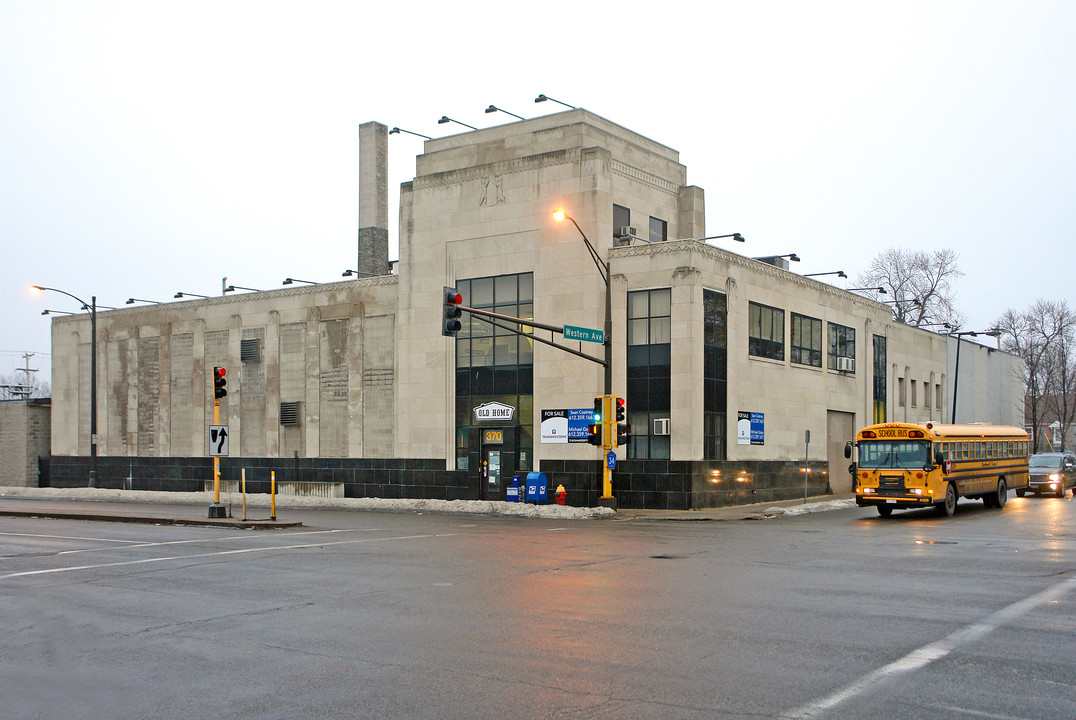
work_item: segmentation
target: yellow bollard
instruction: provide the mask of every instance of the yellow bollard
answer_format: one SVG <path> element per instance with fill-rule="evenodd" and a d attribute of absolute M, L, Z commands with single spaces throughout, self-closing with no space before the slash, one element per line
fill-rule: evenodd
<path fill-rule="evenodd" d="M 276 520 L 275 501 L 275 471 L 271 471 L 271 515 L 270 519 L 274 521 Z"/>
<path fill-rule="evenodd" d="M 245 522 L 247 519 L 246 494 L 245 481 L 245 467 L 241 471 L 241 485 L 242 497 L 243 515 L 242 520 Z"/>

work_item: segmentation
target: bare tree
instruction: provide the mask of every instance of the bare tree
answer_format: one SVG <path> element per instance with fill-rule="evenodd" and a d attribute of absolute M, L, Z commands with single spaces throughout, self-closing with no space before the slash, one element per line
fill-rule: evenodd
<path fill-rule="evenodd" d="M 1076 314 L 1070 309 L 1065 301 L 1060 301 L 1055 308 L 1056 315 L 1052 324 L 1057 326 L 1056 339 L 1047 359 L 1051 365 L 1051 375 L 1053 380 L 1048 398 L 1051 414 L 1059 425 L 1061 444 L 1060 450 L 1067 449 L 1068 429 L 1076 418 Z"/>
<path fill-rule="evenodd" d="M 967 318 L 955 308 L 952 281 L 964 275 L 957 265 L 957 253 L 950 249 L 940 249 L 929 253 L 925 251 L 909 251 L 891 248 L 875 257 L 866 271 L 857 276 L 856 283 L 863 287 L 883 287 L 887 295 L 862 293 L 878 299 L 892 302 L 895 320 L 914 326 L 937 323 L 949 323 L 954 330 L 960 328 Z"/>
<path fill-rule="evenodd" d="M 1032 452 L 1038 452 L 1041 433 L 1053 417 L 1060 423 L 1063 438 L 1076 413 L 1076 391 L 1073 386 L 1076 375 L 1073 354 L 1076 347 L 1076 316 L 1064 301 L 1053 302 L 1040 299 L 1026 311 L 1007 310 L 997 322 L 996 327 L 1002 334 L 1002 348 L 1020 357 L 1023 361 L 1023 377 L 1025 388 L 1025 423 L 1032 428 Z"/>

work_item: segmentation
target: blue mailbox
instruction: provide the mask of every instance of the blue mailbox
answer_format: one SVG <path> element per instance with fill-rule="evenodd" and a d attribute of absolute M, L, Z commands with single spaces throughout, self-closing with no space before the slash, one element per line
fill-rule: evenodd
<path fill-rule="evenodd" d="M 526 483 L 526 490 L 525 501 L 529 503 L 533 502 L 537 504 L 548 502 L 548 480 L 545 473 L 537 472 L 532 472 L 527 474 Z"/>

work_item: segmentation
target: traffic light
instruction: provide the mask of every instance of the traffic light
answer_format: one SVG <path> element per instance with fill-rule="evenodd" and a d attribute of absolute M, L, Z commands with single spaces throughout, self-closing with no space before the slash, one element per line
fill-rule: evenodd
<path fill-rule="evenodd" d="M 594 399 L 594 408 L 592 418 L 592 423 L 587 425 L 588 433 L 587 442 L 592 445 L 599 446 L 603 446 L 603 433 L 604 423 L 602 422 L 603 406 L 603 397 L 599 396 Z"/>
<path fill-rule="evenodd" d="M 443 318 L 442 333 L 444 336 L 455 337 L 457 332 L 461 329 L 462 325 L 459 319 L 462 312 L 458 306 L 462 301 L 462 296 L 457 292 L 455 288 L 444 286 Z"/>
<path fill-rule="evenodd" d="M 613 399 L 615 407 L 615 422 L 613 426 L 615 429 L 615 446 L 627 445 L 630 441 L 631 426 L 625 422 L 626 407 L 626 402 L 623 397 L 615 396 Z"/>
<path fill-rule="evenodd" d="M 227 383 L 225 378 L 226 374 L 226 369 L 222 367 L 214 367 L 214 376 L 214 397 L 219 400 L 227 395 L 226 385 Z"/>

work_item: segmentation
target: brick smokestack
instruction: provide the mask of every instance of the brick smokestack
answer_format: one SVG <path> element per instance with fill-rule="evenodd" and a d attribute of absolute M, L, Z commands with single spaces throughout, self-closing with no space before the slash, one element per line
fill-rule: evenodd
<path fill-rule="evenodd" d="M 388 248 L 388 229 L 387 126 L 376 122 L 367 122 L 359 126 L 360 140 L 359 150 L 360 154 L 358 255 L 356 270 L 362 273 L 379 275 L 389 273 Z"/>

